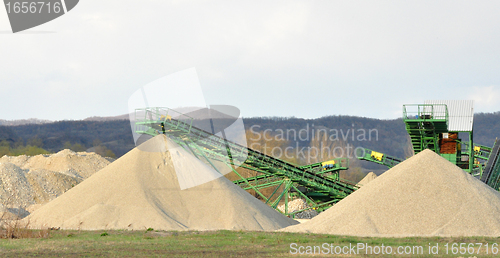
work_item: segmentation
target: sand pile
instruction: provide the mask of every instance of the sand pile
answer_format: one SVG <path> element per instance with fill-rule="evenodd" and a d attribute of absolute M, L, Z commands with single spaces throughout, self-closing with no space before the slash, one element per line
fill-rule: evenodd
<path fill-rule="evenodd" d="M 311 206 L 307 204 L 305 200 L 301 199 L 296 199 L 294 200 L 289 202 L 288 205 L 288 212 L 290 213 L 308 208 Z M 305 210 L 307 211 L 300 212 L 295 214 L 295 218 L 298 219 L 310 219 L 318 215 L 318 212 L 314 210 Z M 279 206 L 278 205 L 278 209 L 282 212 L 285 212 L 285 205 L 283 204 Z"/>
<path fill-rule="evenodd" d="M 375 173 L 371 172 L 369 172 L 363 179 L 359 181 L 357 185 L 360 186 L 364 186 L 376 178 L 377 178 L 377 175 Z"/>
<path fill-rule="evenodd" d="M 67 149 L 65 149 L 57 153 L 49 155 L 44 155 L 28 156 L 24 155 L 18 156 L 3 156 L 0 160 L 1 163 L 11 163 L 23 169 L 42 171 L 50 171 L 62 173 L 71 176 L 83 179 L 87 178 L 110 163 L 109 161 L 98 154 L 91 152 L 79 152 L 77 153 Z"/>
<path fill-rule="evenodd" d="M 3 156 L 0 160 L 0 203 L 10 208 L 23 208 L 35 204 L 43 204 L 55 198 L 82 181 L 94 173 L 108 165 L 109 161 L 97 154 L 84 152 L 76 153 L 69 150 L 64 150 L 55 154 L 49 155 L 39 155 L 30 157 L 25 155 L 12 157 L 10 156 Z"/>
<path fill-rule="evenodd" d="M 199 177 L 209 177 L 218 173 L 185 151 L 162 134 L 142 144 L 64 194 L 38 209 L 25 219 L 37 228 L 58 227 L 65 229 L 83 229 L 87 230 L 106 229 L 126 229 L 143 230 L 151 227 L 160 230 L 203 230 L 226 229 L 263 230 L 274 230 L 298 223 L 284 216 L 249 194 L 224 177 L 190 188 L 180 190 L 178 177 L 172 163 L 171 154 L 183 160 L 182 165 Z M 153 149 L 166 144 L 171 151 L 146 152 L 142 150 Z"/>
<path fill-rule="evenodd" d="M 500 193 L 478 180 L 430 150 L 426 150 L 403 162 L 389 170 L 367 185 L 347 197 L 331 208 L 305 223 L 283 229 L 292 232 L 309 232 L 342 235 L 375 236 L 500 236 Z"/>

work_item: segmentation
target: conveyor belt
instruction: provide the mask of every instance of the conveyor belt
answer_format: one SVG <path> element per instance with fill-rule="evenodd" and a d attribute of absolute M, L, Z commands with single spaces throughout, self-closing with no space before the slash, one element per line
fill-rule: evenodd
<path fill-rule="evenodd" d="M 500 141 L 496 140 L 489 157 L 485 169 L 481 178 L 481 182 L 482 181 L 496 189 L 496 185 L 498 184 L 498 181 L 500 174 L 498 170 L 499 164 L 500 145 Z"/>
<path fill-rule="evenodd" d="M 326 195 L 330 201 L 338 201 L 358 189 L 355 184 L 339 179 L 341 178 L 328 176 L 326 174 L 340 170 L 348 169 L 346 163 L 347 159 L 339 159 L 324 167 L 321 162 L 304 166 L 298 166 L 289 162 L 273 157 L 252 149 L 233 142 L 203 130 L 194 126 L 187 120 L 183 121 L 169 117 L 159 120 L 155 118 L 151 119 L 154 116 L 145 116 L 145 119 L 136 121 L 136 132 L 140 134 L 147 134 L 153 136 L 163 133 L 167 135 L 178 144 L 188 149 L 192 152 L 200 159 L 207 162 L 214 161 L 220 161 L 233 168 L 235 164 L 259 172 L 259 175 L 249 178 L 243 178 L 233 182 L 247 189 L 253 189 L 255 190 L 263 185 L 272 185 L 272 178 L 286 179 L 300 186 L 307 188 L 309 192 L 314 192 L 307 196 L 320 196 L 324 200 Z M 144 109 L 148 112 L 155 112 L 155 109 Z M 261 180 L 267 183 L 258 184 Z"/>

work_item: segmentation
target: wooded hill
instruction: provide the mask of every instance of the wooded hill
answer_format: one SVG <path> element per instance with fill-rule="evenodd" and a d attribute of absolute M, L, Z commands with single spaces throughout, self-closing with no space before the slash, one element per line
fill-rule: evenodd
<path fill-rule="evenodd" d="M 272 117 L 243 118 L 247 132 L 265 132 L 274 139 L 285 140 L 286 144 L 295 148 L 311 146 L 311 141 L 323 137 L 327 136 L 330 141 L 336 141 L 345 145 L 348 144 L 354 148 L 359 146 L 368 148 L 400 158 L 405 158 L 408 154 L 408 138 L 402 119 L 384 120 L 351 116 L 329 116 L 321 118 L 311 119 Z M 110 150 L 118 157 L 126 153 L 134 147 L 129 120 L 113 120 L 111 121 L 64 121 L 40 124 L 28 124 L 12 126 L 0 126 L 0 140 L 17 146 L 35 144 L 39 147 L 54 153 L 68 147 L 83 150 L 98 146 L 103 146 Z M 474 142 L 483 145 L 492 146 L 496 137 L 500 137 L 500 112 L 493 113 L 479 113 L 475 115 L 474 126 Z"/>

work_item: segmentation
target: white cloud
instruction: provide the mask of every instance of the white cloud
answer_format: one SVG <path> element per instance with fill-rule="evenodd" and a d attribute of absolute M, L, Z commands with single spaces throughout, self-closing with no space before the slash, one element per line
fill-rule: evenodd
<path fill-rule="evenodd" d="M 462 91 L 481 95 L 488 87 L 470 91 L 471 85 L 500 85 L 500 26 L 500 2 L 432 1 L 180 1 L 83 0 L 66 15 L 31 30 L 57 32 L 49 34 L 0 34 L 0 85 L 1 89 L 0 106 L 1 110 L 9 110 L 23 99 L 24 105 L 0 117 L 10 119 L 34 117 L 53 119 L 75 119 L 98 115 L 115 115 L 127 112 L 127 98 L 139 87 L 169 74 L 195 66 L 210 103 L 236 105 L 247 116 L 280 115 L 284 116 L 317 117 L 332 114 L 345 114 L 384 118 L 399 117 L 402 103 L 421 103 L 428 98 L 463 98 Z M 4 9 L 0 8 L 0 30 L 10 30 Z M 499 111 L 497 104 L 485 105 L 476 102 L 483 112 Z M 63 108 L 45 107 L 47 102 L 60 104 Z M 485 103 L 494 102 L 483 96 Z"/>
<path fill-rule="evenodd" d="M 471 97 L 475 102 L 475 112 L 489 112 L 500 111 L 500 86 L 474 86 L 471 91 Z"/>

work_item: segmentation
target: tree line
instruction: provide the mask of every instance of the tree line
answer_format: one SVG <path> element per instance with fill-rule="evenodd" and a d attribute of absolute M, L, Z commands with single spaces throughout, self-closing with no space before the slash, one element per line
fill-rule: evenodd
<path fill-rule="evenodd" d="M 284 139 L 280 144 L 286 144 L 295 148 L 311 146 L 311 142 L 315 140 L 312 136 L 318 134 L 328 134 L 329 140 L 344 144 L 349 144 L 355 147 L 363 147 L 375 150 L 386 154 L 404 159 L 408 154 L 408 138 L 403 120 L 399 119 L 384 120 L 362 117 L 336 115 L 312 119 L 306 119 L 291 117 L 265 117 L 243 118 L 246 132 L 266 133 L 275 136 L 283 133 L 277 140 Z M 12 150 L 21 146 L 34 146 L 50 152 L 56 152 L 66 148 L 78 151 L 88 150 L 100 146 L 105 147 L 109 154 L 114 153 L 117 158 L 121 156 L 135 147 L 129 120 L 115 120 L 113 121 L 64 121 L 42 124 L 31 124 L 12 126 L 0 126 L 0 142 L 5 141 L 3 145 L 5 151 L 7 143 Z M 474 142 L 483 145 L 492 146 L 496 138 L 500 136 L 500 112 L 475 114 L 474 129 Z M 374 164 L 361 164 L 366 168 L 379 168 Z M 298 164 L 303 161 L 295 160 Z M 247 134 L 247 138 L 252 136 Z"/>

